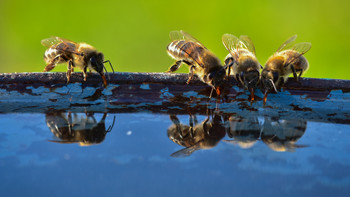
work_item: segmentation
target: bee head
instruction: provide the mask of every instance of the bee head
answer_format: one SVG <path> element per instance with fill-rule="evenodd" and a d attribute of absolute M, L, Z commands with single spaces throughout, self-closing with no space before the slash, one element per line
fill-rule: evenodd
<path fill-rule="evenodd" d="M 250 70 L 252 71 L 245 72 L 241 72 L 240 75 L 242 76 L 240 76 L 244 83 L 244 86 L 248 89 L 255 89 L 260 79 L 260 74 L 258 70 Z"/>
<path fill-rule="evenodd" d="M 217 87 L 221 85 L 225 76 L 226 72 L 224 68 L 222 66 L 221 68 L 213 71 L 209 73 L 208 78 L 209 83 L 214 87 Z"/>
<path fill-rule="evenodd" d="M 90 62 L 92 69 L 99 73 L 103 80 L 104 85 L 106 88 L 107 84 L 107 81 L 103 71 L 105 69 L 104 64 L 104 55 L 102 53 L 98 52 L 93 52 L 91 56 L 87 57 L 89 58 L 88 61 Z"/>
<path fill-rule="evenodd" d="M 89 60 L 91 64 L 92 69 L 99 73 L 99 74 L 103 73 L 104 65 L 104 55 L 102 53 L 98 52 L 95 52 L 97 53 L 93 53 L 90 57 Z"/>
<path fill-rule="evenodd" d="M 213 71 L 209 73 L 208 78 L 208 80 L 207 80 L 211 86 L 213 86 L 216 90 L 219 96 L 222 88 L 222 84 L 226 74 L 226 70 L 221 66 L 220 68 Z"/>
<path fill-rule="evenodd" d="M 261 79 L 263 86 L 266 89 L 264 90 L 270 92 L 272 89 L 275 92 L 277 92 L 276 84 L 279 79 L 280 76 L 278 72 L 270 70 L 266 70 L 264 69 L 261 74 Z"/>

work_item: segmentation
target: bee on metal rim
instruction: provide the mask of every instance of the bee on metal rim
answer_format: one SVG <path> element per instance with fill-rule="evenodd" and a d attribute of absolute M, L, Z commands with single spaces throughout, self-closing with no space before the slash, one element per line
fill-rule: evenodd
<path fill-rule="evenodd" d="M 281 88 L 287 80 L 289 75 L 293 74 L 295 80 L 298 81 L 300 80 L 302 74 L 308 69 L 309 65 L 307 59 L 303 56 L 311 47 L 311 43 L 307 42 L 298 43 L 294 44 L 293 43 L 297 37 L 297 35 L 294 35 L 282 44 L 278 49 L 267 61 L 263 70 L 262 69 L 261 78 L 262 84 L 265 91 L 263 100 L 265 105 L 268 93 L 273 90 L 275 92 Z M 299 75 L 296 74 L 299 73 Z"/>
<path fill-rule="evenodd" d="M 167 72 L 175 72 L 180 67 L 181 63 L 188 64 L 190 68 L 189 78 L 187 84 L 189 83 L 195 74 L 205 83 L 213 87 L 216 91 L 217 95 L 220 95 L 222 90 L 222 83 L 224 79 L 226 72 L 219 59 L 201 43 L 196 39 L 187 33 L 183 31 L 170 31 L 170 37 L 172 41 L 167 47 L 167 52 L 172 58 L 176 60 L 175 64 L 171 66 Z"/>
<path fill-rule="evenodd" d="M 107 81 L 103 70 L 107 71 L 103 63 L 109 63 L 114 73 L 114 70 L 109 60 L 104 61 L 104 57 L 103 53 L 97 51 L 95 48 L 88 44 L 84 43 L 76 43 L 72 41 L 58 37 L 51 37 L 41 41 L 42 45 L 48 47 L 44 55 L 44 59 L 47 65 L 43 71 L 43 72 L 47 72 L 55 68 L 56 64 L 67 62 L 68 63 L 67 78 L 67 83 L 69 83 L 72 71 L 74 73 L 74 67 L 78 67 L 83 71 L 84 81 L 86 81 L 87 73 L 87 69 L 92 70 L 98 73 L 102 77 L 105 88 L 107 85 Z"/>
<path fill-rule="evenodd" d="M 260 70 L 262 67 L 258 61 L 256 57 L 254 44 L 248 36 L 243 35 L 238 38 L 231 34 L 224 34 L 222 37 L 222 41 L 225 47 L 229 52 L 225 59 L 225 67 L 227 70 L 227 74 L 228 76 L 232 73 L 238 83 L 242 85 L 246 89 L 250 91 L 251 95 L 251 101 L 254 101 L 254 90 L 259 82 L 260 78 Z"/>

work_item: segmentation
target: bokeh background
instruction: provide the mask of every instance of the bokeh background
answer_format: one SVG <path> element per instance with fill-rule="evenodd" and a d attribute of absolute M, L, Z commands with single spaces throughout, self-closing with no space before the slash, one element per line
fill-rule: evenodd
<path fill-rule="evenodd" d="M 94 46 L 105 54 L 106 59 L 110 60 L 117 71 L 144 72 L 164 72 L 174 61 L 166 54 L 166 47 L 170 40 L 168 35 L 170 31 L 182 29 L 194 36 L 216 54 L 222 61 L 227 53 L 221 42 L 221 34 L 228 33 L 238 35 L 245 34 L 250 36 L 255 44 L 258 59 L 263 66 L 268 57 L 290 36 L 298 33 L 298 42 L 309 42 L 313 44 L 312 49 L 305 55 L 310 63 L 310 68 L 305 77 L 350 79 L 349 59 L 350 29 L 350 1 L 338 0 L 329 1 L 323 0 L 303 0 L 283 1 L 279 0 L 239 1 L 230 0 L 224 1 L 206 1 L 186 0 L 168 1 L 140 0 L 122 1 L 54 0 L 50 1 L 38 0 L 25 1 L 11 0 L 0 0 L 0 72 L 41 72 L 45 65 L 43 58 L 45 47 L 39 43 L 43 39 L 55 35 L 78 42 L 86 42 Z M 56 67 L 55 71 L 66 71 L 66 66 Z M 184 66 L 178 72 L 188 72 L 188 67 Z"/>

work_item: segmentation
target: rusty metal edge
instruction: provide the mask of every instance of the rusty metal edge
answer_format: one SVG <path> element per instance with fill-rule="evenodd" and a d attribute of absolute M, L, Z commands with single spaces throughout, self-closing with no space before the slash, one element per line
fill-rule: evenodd
<path fill-rule="evenodd" d="M 186 85 L 188 78 L 188 74 L 180 73 L 153 73 L 131 72 L 119 72 L 117 73 L 110 73 L 108 79 L 109 83 L 116 84 L 155 83 L 171 84 Z M 0 84 L 63 84 L 67 83 L 66 73 L 62 72 L 53 72 L 49 73 L 6 73 L 0 74 Z M 301 79 L 300 84 L 293 79 L 291 77 L 283 87 L 287 89 L 320 90 L 343 90 L 343 92 L 350 92 L 350 80 L 332 79 L 306 78 Z M 94 73 L 89 74 L 86 82 L 84 82 L 82 73 L 77 72 L 72 74 L 70 83 L 82 82 L 87 85 L 95 85 L 102 82 L 100 76 Z M 189 85 L 205 85 L 196 76 Z M 232 76 L 225 82 L 230 85 L 238 85 L 235 80 Z"/>

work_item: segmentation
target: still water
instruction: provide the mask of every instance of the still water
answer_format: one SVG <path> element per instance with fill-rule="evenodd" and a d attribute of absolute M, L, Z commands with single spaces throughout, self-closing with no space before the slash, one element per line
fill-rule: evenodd
<path fill-rule="evenodd" d="M 350 192 L 350 125 L 314 121 L 301 118 L 279 119 L 266 116 L 244 116 L 222 113 L 218 111 L 210 112 L 206 115 L 192 114 L 176 114 L 141 112 L 133 113 L 109 113 L 71 112 L 62 110 L 43 113 L 12 113 L 0 114 L 0 186 L 1 196 L 215 196 L 347 196 Z"/>

